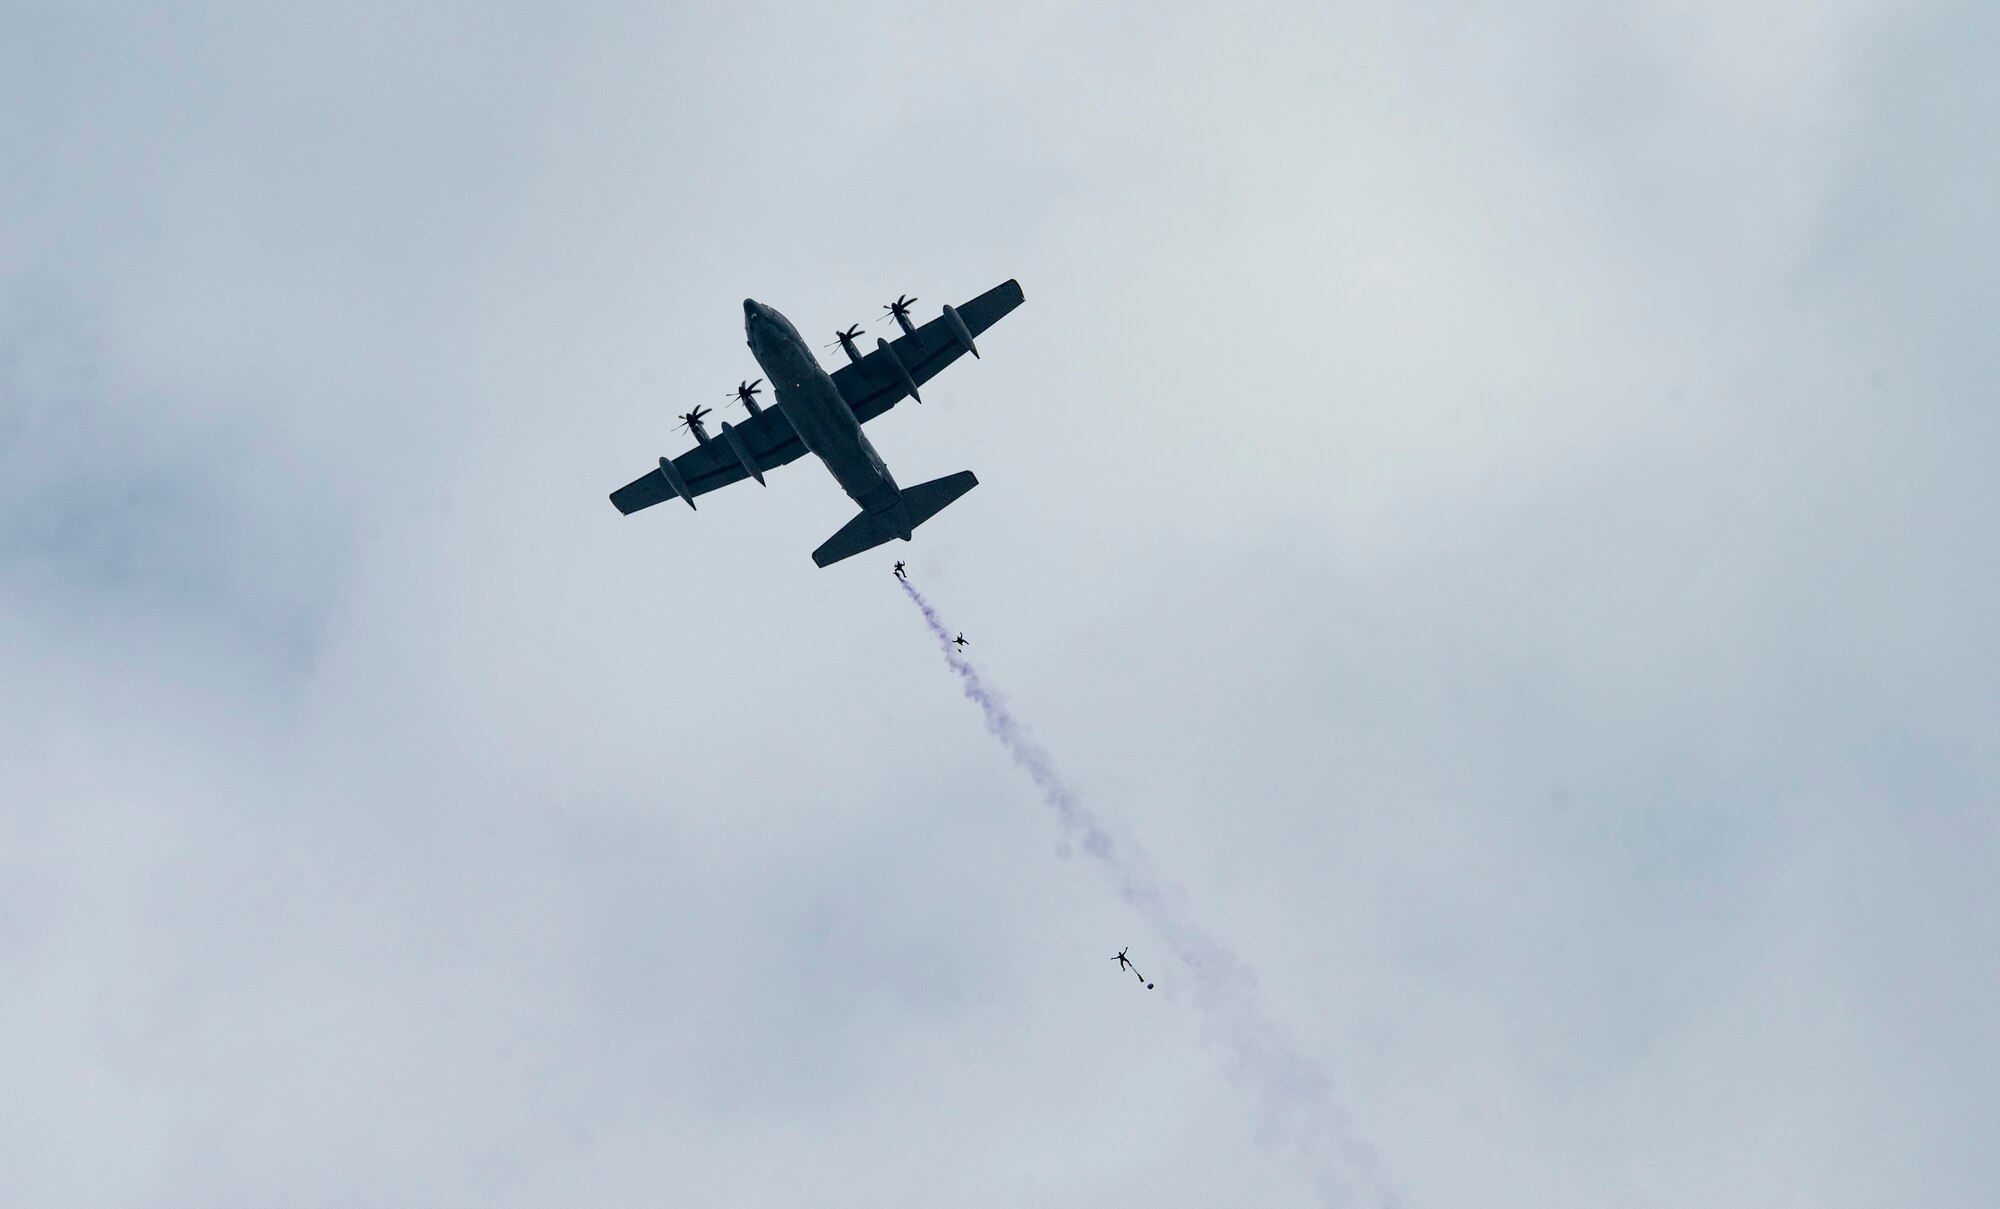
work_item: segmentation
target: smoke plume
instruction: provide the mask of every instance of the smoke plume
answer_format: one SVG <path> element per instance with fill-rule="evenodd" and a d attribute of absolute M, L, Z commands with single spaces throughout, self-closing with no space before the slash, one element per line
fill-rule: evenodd
<path fill-rule="evenodd" d="M 1365 1202 L 1390 1207 L 1397 1201 L 1381 1184 L 1373 1151 L 1356 1138 L 1345 1114 L 1333 1100 L 1330 1081 L 1264 1010 L 1252 970 L 1236 954 L 1190 919 L 1184 892 L 1157 879 L 1133 845 L 1119 842 L 1063 781 L 1048 753 L 1029 738 L 1023 726 L 961 652 L 933 606 L 909 581 L 898 581 L 919 610 L 968 698 L 980 707 L 988 730 L 1037 786 L 1066 836 L 1107 870 L 1121 898 L 1146 919 L 1191 975 L 1192 999 L 1202 1019 L 1204 1039 L 1225 1051 L 1235 1079 L 1255 1090 L 1263 1104 L 1265 1140 L 1291 1146 L 1313 1164 L 1324 1204 L 1344 1206 Z"/>

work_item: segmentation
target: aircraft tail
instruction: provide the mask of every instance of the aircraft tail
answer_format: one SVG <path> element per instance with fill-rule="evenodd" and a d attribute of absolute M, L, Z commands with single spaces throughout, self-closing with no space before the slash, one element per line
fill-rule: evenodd
<path fill-rule="evenodd" d="M 861 512 L 812 553 L 817 566 L 824 567 L 905 535 L 897 531 L 897 522 L 903 522 L 912 530 L 976 486 L 978 481 L 972 472 L 966 470 L 902 490 L 898 503 L 882 515 Z"/>
<path fill-rule="evenodd" d="M 965 471 L 926 482 L 904 490 L 903 499 L 910 510 L 910 523 L 913 528 L 929 519 L 977 485 L 977 479 L 971 471 Z"/>

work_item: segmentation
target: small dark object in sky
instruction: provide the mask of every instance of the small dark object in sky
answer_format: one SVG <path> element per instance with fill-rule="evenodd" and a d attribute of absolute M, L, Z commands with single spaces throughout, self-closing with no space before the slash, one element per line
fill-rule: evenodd
<path fill-rule="evenodd" d="M 1120 966 L 1121 970 L 1128 969 L 1135 974 L 1135 978 L 1149 990 L 1154 989 L 1154 984 L 1145 980 L 1139 973 L 1127 957 L 1129 946 L 1119 951 L 1113 958 Z"/>
<path fill-rule="evenodd" d="M 898 579 L 908 579 L 904 562 L 900 560 L 894 563 L 893 572 Z"/>
<path fill-rule="evenodd" d="M 969 645 L 969 640 L 966 639 L 961 632 L 952 640 L 954 646 L 961 648 Z"/>

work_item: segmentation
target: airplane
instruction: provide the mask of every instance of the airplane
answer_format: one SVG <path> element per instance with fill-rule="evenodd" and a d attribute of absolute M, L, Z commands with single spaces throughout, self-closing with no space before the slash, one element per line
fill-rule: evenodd
<path fill-rule="evenodd" d="M 965 638 L 961 632 L 958 636 L 953 639 L 951 643 L 960 648 L 969 645 L 969 641 Z"/>
<path fill-rule="evenodd" d="M 1148 989 L 1154 989 L 1154 984 L 1146 981 L 1127 957 L 1129 946 L 1119 951 L 1113 958 L 1120 966 L 1121 970 L 1129 970 L 1134 973 L 1136 978 Z"/>
<path fill-rule="evenodd" d="M 864 354 L 857 345 L 858 324 L 836 335 L 850 362 L 829 373 L 822 369 L 797 329 L 777 310 L 749 298 L 744 301 L 747 343 L 776 395 L 772 405 L 760 407 L 754 398 L 762 381 L 741 384 L 735 395 L 749 416 L 739 425 L 721 421 L 719 439 L 708 436 L 700 407 L 680 418 L 698 444 L 677 458 L 661 457 L 657 468 L 609 495 L 623 515 L 678 497 L 694 509 L 696 497 L 748 477 L 763 485 L 765 472 L 813 452 L 862 511 L 813 552 L 814 562 L 822 568 L 894 539 L 911 540 L 913 530 L 978 484 L 967 470 L 907 488 L 900 487 L 862 430 L 862 424 L 885 413 L 906 396 L 921 402 L 919 388 L 965 352 L 980 356 L 973 340 L 1024 301 L 1018 281 L 1010 280 L 918 327 L 908 313 L 916 299 L 902 296 L 884 308 L 903 333 L 894 342 L 878 338 L 875 350 Z"/>
<path fill-rule="evenodd" d="M 896 577 L 900 579 L 907 579 L 907 575 L 904 562 L 900 560 L 894 563 L 893 572 Z"/>

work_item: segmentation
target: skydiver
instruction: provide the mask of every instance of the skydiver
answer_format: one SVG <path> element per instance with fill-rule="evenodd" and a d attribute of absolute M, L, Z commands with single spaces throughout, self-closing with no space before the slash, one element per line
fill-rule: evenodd
<path fill-rule="evenodd" d="M 898 561 L 894 564 L 893 571 L 894 575 L 899 579 L 906 580 L 907 576 L 904 561 Z"/>
<path fill-rule="evenodd" d="M 954 646 L 962 648 L 970 644 L 961 631 L 952 641 Z"/>
<path fill-rule="evenodd" d="M 1135 974 L 1135 978 L 1149 990 L 1154 989 L 1154 984 L 1145 980 L 1127 956 L 1129 946 L 1119 951 L 1113 958 L 1120 966 L 1121 970 L 1129 970 Z"/>

